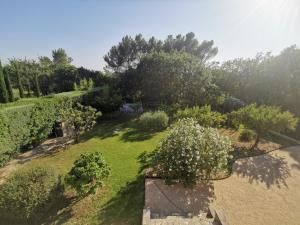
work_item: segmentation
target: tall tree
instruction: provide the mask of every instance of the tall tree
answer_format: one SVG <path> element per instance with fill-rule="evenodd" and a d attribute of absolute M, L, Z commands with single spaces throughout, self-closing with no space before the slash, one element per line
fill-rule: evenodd
<path fill-rule="evenodd" d="M 116 72 L 123 72 L 127 70 L 132 68 L 136 68 L 140 61 L 141 57 L 148 53 L 155 51 L 155 52 L 164 51 L 169 53 L 175 51 L 183 51 L 191 54 L 195 56 L 203 63 L 207 62 L 211 58 L 217 54 L 218 50 L 214 45 L 214 41 L 204 41 L 200 44 L 195 37 L 195 33 L 190 32 L 183 36 L 178 34 L 175 38 L 171 35 L 168 36 L 165 41 L 157 40 L 153 37 L 152 37 L 147 41 L 143 38 L 141 34 L 137 35 L 133 38 L 128 35 L 122 38 L 122 41 L 118 43 L 118 45 L 112 47 L 108 53 L 104 57 L 104 59 L 107 64 L 107 68 Z"/>
<path fill-rule="evenodd" d="M 5 103 L 9 102 L 8 94 L 4 78 L 4 76 L 2 68 L 1 61 L 0 62 L 0 102 Z"/>
<path fill-rule="evenodd" d="M 61 48 L 57 49 L 52 51 L 53 62 L 54 66 L 64 66 L 70 64 L 72 62 L 72 58 L 67 55 L 65 50 Z"/>
<path fill-rule="evenodd" d="M 8 94 L 9 100 L 11 102 L 15 101 L 14 100 L 13 90 L 12 88 L 10 79 L 9 74 L 7 68 L 8 67 L 4 67 L 3 69 L 4 77 L 5 82 Z"/>
<path fill-rule="evenodd" d="M 23 72 L 21 71 L 24 69 L 23 62 L 20 60 L 15 59 L 11 59 L 10 62 L 10 66 L 11 72 L 15 78 L 16 79 L 16 83 L 19 90 L 19 94 L 20 98 L 24 98 L 25 97 L 23 84 L 22 79 Z"/>

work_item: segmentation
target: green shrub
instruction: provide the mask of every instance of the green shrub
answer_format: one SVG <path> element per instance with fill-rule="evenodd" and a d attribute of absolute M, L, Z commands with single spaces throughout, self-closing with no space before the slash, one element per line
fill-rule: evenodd
<path fill-rule="evenodd" d="M 247 129 L 242 129 L 240 132 L 239 140 L 244 142 L 248 142 L 254 140 L 256 136 L 255 132 L 251 130 Z"/>
<path fill-rule="evenodd" d="M 156 111 L 152 112 L 147 112 L 142 114 L 139 119 L 139 126 L 144 130 L 150 130 L 157 131 L 165 129 L 168 125 L 169 119 L 168 115 L 165 112 L 161 111 Z"/>
<path fill-rule="evenodd" d="M 10 176 L 0 187 L 0 214 L 1 220 L 7 221 L 7 223 L 12 222 L 20 224 L 31 223 L 38 223 L 39 218 L 50 209 L 57 199 L 61 198 L 63 193 L 63 187 L 61 184 L 60 177 L 51 168 L 37 167 L 34 168 L 19 170 Z"/>
<path fill-rule="evenodd" d="M 226 168 L 229 156 L 229 152 L 233 150 L 229 138 L 221 136 L 215 128 L 205 128 L 201 126 L 192 118 L 188 118 L 180 120 L 174 125 L 169 133 L 161 142 L 154 159 L 154 163 L 161 171 L 161 175 L 168 181 L 177 180 L 185 185 L 192 185 L 196 183 L 199 178 L 209 178 L 214 174 L 221 170 Z"/>
<path fill-rule="evenodd" d="M 208 127 L 220 127 L 221 124 L 225 122 L 226 118 L 226 116 L 221 114 L 222 113 L 216 112 L 211 110 L 211 106 L 207 105 L 206 106 L 200 107 L 198 106 L 190 108 L 187 108 L 183 110 L 178 110 L 175 116 L 176 119 L 191 118 L 192 118 L 198 122 L 201 126 Z"/>
<path fill-rule="evenodd" d="M 89 106 L 84 106 L 78 103 L 77 103 L 76 107 L 74 107 L 70 110 L 65 113 L 64 118 L 73 129 L 74 130 L 75 140 L 78 144 L 79 140 L 80 134 L 84 132 L 88 131 L 92 129 L 96 123 L 97 118 L 101 116 L 101 112 L 97 112 L 97 110 Z"/>
<path fill-rule="evenodd" d="M 74 163 L 74 165 L 71 170 L 66 177 L 66 183 L 75 189 L 80 196 L 83 196 L 95 192 L 98 187 L 102 187 L 104 179 L 110 175 L 110 169 L 104 160 L 100 152 L 93 153 L 89 153 L 81 154 L 79 158 Z"/>

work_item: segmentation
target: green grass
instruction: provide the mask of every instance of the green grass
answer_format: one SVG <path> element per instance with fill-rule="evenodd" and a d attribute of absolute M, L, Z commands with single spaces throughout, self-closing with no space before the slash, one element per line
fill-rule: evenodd
<path fill-rule="evenodd" d="M 165 132 L 157 133 L 141 133 L 134 129 L 133 122 L 103 122 L 98 127 L 84 137 L 81 143 L 71 146 L 67 149 L 45 157 L 33 160 L 25 165 L 27 167 L 33 167 L 39 165 L 48 165 L 53 167 L 63 176 L 68 172 L 79 155 L 84 152 L 91 152 L 100 151 L 109 165 L 111 166 L 112 171 L 111 175 L 106 182 L 106 185 L 95 194 L 76 202 L 71 201 L 70 198 L 63 199 L 49 215 L 47 219 L 44 220 L 44 224 L 121 224 L 126 224 L 130 225 L 141 224 L 142 212 L 144 201 L 144 180 L 139 172 L 140 168 L 139 157 L 143 152 L 153 151 L 161 139 L 165 134 Z M 114 134 L 115 129 L 119 129 L 119 134 Z M 67 193 L 72 193 L 68 190 Z"/>

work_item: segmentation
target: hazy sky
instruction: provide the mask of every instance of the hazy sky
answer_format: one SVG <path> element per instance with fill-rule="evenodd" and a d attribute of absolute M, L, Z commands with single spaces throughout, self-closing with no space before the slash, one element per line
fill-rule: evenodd
<path fill-rule="evenodd" d="M 214 40 L 219 52 L 215 60 L 221 61 L 238 57 L 254 57 L 258 51 L 271 51 L 276 54 L 286 47 L 295 44 L 300 47 L 300 0 L 180 0 L 108 0 L 104 1 L 98 0 L 0 0 L 0 59 L 5 62 L 7 58 L 16 57 L 36 58 L 43 55 L 51 56 L 51 49 L 64 48 L 73 59 L 74 65 L 100 70 L 104 65 L 103 56 L 109 50 L 111 46 L 118 43 L 125 34 L 134 35 L 140 33 L 147 38 L 153 36 L 163 39 L 169 34 L 184 34 L 193 30 L 199 40 Z"/>

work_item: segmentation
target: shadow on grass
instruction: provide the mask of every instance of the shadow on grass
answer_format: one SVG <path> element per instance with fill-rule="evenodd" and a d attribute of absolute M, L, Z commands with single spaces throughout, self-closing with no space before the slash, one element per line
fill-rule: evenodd
<path fill-rule="evenodd" d="M 138 176 L 135 180 L 126 184 L 126 186 L 122 187 L 115 197 L 113 198 L 104 205 L 99 216 L 99 220 L 102 220 L 101 225 L 113 225 L 122 224 L 139 225 L 141 224 L 142 212 L 144 204 L 144 176 Z"/>
<path fill-rule="evenodd" d="M 126 142 L 130 142 L 141 141 L 147 140 L 151 138 L 156 134 L 155 132 L 147 131 L 143 131 L 137 128 L 132 128 L 132 129 L 126 132 L 121 136 L 121 140 Z"/>
<path fill-rule="evenodd" d="M 60 199 L 60 201 L 56 204 L 48 211 L 46 217 L 41 221 L 45 221 L 44 222 L 43 224 L 48 225 L 53 224 L 60 225 L 65 223 L 71 218 L 74 216 L 72 212 L 72 208 L 74 204 L 76 204 L 79 200 L 78 198 L 74 197 L 68 197 L 64 196 L 64 197 Z"/>

